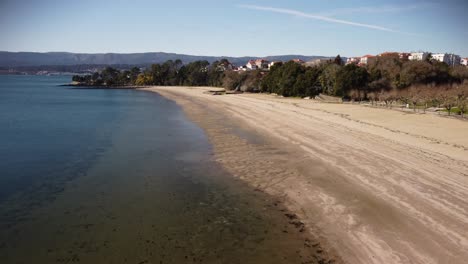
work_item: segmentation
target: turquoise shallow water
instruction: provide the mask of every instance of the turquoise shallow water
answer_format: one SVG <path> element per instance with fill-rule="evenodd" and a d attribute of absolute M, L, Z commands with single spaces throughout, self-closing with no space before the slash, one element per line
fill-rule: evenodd
<path fill-rule="evenodd" d="M 71 89 L 57 84 L 69 82 L 69 77 L 23 76 L 0 76 L 0 258 L 3 263 L 285 263 L 300 263 L 313 259 L 306 237 L 291 225 L 284 216 L 285 209 L 271 204 L 277 204 L 276 200 L 235 180 L 212 160 L 211 147 L 202 130 L 187 120 L 179 107 L 174 103 L 154 93 L 131 90 Z"/>

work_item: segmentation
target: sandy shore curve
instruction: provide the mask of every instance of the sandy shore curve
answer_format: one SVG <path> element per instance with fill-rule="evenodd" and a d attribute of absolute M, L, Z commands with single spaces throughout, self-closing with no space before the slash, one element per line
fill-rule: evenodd
<path fill-rule="evenodd" d="M 322 241 L 325 251 L 338 255 L 347 263 L 465 263 L 468 258 L 468 162 L 468 122 L 431 115 L 416 114 L 354 105 L 318 103 L 312 100 L 291 99 L 259 94 L 225 95 L 216 96 L 204 93 L 209 88 L 171 87 L 152 87 L 143 89 L 156 92 L 180 104 L 189 118 L 205 130 L 214 147 L 215 159 L 231 173 L 261 190 L 280 198 L 289 209 L 297 213 L 312 234 Z M 243 130 L 258 136 L 253 138 L 243 135 Z"/>

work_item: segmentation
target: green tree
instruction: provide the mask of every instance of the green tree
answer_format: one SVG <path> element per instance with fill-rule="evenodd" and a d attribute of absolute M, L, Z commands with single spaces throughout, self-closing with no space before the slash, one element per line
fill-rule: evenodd
<path fill-rule="evenodd" d="M 209 62 L 205 60 L 206 61 L 197 61 L 190 63 L 186 66 L 186 78 L 184 81 L 184 85 L 195 86 L 204 86 L 208 85 L 208 70 Z"/>
<path fill-rule="evenodd" d="M 349 64 L 339 69 L 337 73 L 335 85 L 335 91 L 334 95 L 341 96 L 347 95 L 349 91 L 355 89 L 359 91 L 367 90 L 366 89 L 367 82 L 369 78 L 369 74 L 365 68 L 359 67 L 354 64 Z"/>
<path fill-rule="evenodd" d="M 328 64 L 324 69 L 322 73 L 319 77 L 319 81 L 322 87 L 324 92 L 329 95 L 337 95 L 341 89 L 341 87 L 337 87 L 338 83 L 337 82 L 338 76 L 339 70 L 340 72 L 341 67 L 335 64 Z"/>
<path fill-rule="evenodd" d="M 341 65 L 339 66 L 343 65 L 343 62 L 340 56 L 341 55 L 337 55 L 334 59 L 333 63 L 337 64 L 335 65 Z"/>
<path fill-rule="evenodd" d="M 132 84 L 136 84 L 135 83 L 139 74 L 141 73 L 140 68 L 137 67 L 133 67 L 130 71 L 130 81 Z"/>
<path fill-rule="evenodd" d="M 116 69 L 111 67 L 106 67 L 101 73 L 102 79 L 104 84 L 108 86 L 111 86 L 119 82 L 117 80 L 120 72 Z"/>

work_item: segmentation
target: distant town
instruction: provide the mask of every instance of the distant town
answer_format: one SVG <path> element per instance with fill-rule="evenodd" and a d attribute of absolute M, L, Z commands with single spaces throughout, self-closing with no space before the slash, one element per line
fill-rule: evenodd
<path fill-rule="evenodd" d="M 417 61 L 432 60 L 443 62 L 450 66 L 464 65 L 467 66 L 468 64 L 468 58 L 462 58 L 458 55 L 446 53 L 415 52 L 411 53 L 401 52 L 385 52 L 375 56 L 373 55 L 367 55 L 360 57 L 353 57 L 347 58 L 346 64 L 350 64 L 353 63 L 359 65 L 365 65 L 374 61 L 379 57 L 394 57 L 403 60 Z"/>
<path fill-rule="evenodd" d="M 461 65 L 468 66 L 468 58 L 462 58 L 458 55 L 446 53 L 415 52 L 411 53 L 403 52 L 385 52 L 377 55 L 366 55 L 359 57 L 351 57 L 347 58 L 342 62 L 345 64 L 355 64 L 359 66 L 364 66 L 377 60 L 378 57 L 382 57 L 395 58 L 404 61 L 418 61 L 433 60 L 445 63 L 450 66 L 456 66 Z M 256 60 L 251 60 L 245 65 L 237 67 L 228 63 L 223 66 L 225 70 L 244 71 L 255 70 L 259 69 L 264 70 L 269 70 L 274 65 L 281 61 L 273 61 L 271 62 L 264 59 L 258 59 Z M 330 58 L 324 58 L 320 59 L 317 59 L 306 62 L 299 59 L 293 59 L 292 61 L 309 66 L 316 66 L 330 61 Z"/>

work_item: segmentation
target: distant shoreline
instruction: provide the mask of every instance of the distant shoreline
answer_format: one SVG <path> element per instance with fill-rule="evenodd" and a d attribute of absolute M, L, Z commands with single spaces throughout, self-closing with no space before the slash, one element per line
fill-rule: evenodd
<path fill-rule="evenodd" d="M 58 86 L 65 87 L 71 87 L 74 89 L 137 89 L 146 88 L 146 86 L 137 86 L 133 85 L 125 86 L 115 86 L 99 85 L 95 85 L 77 84 L 70 83 L 68 84 L 62 84 Z"/>

